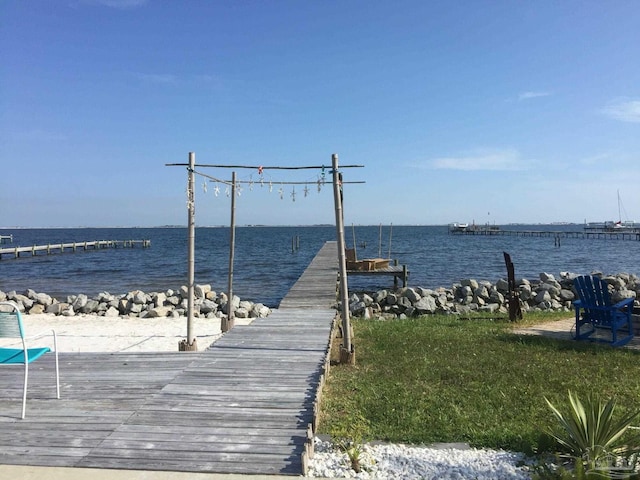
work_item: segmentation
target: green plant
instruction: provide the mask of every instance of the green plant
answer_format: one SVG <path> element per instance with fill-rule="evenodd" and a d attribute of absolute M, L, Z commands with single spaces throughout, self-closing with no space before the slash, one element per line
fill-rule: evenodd
<path fill-rule="evenodd" d="M 350 440 L 343 440 L 338 443 L 339 448 L 346 453 L 349 459 L 351 467 L 356 473 L 360 473 L 362 469 L 362 455 L 364 451 L 364 445 L 362 442 L 358 442 Z"/>
<path fill-rule="evenodd" d="M 623 444 L 623 436 L 635 418 L 640 415 L 640 411 L 633 412 L 618 419 L 614 418 L 616 403 L 615 399 L 610 399 L 605 403 L 592 394 L 588 394 L 584 403 L 573 392 L 569 391 L 569 411 L 565 414 L 557 408 L 545 397 L 547 403 L 561 427 L 557 432 L 549 432 L 566 451 L 580 470 L 583 466 L 587 478 L 628 478 L 628 474 L 633 471 L 628 464 L 630 459 L 636 462 L 640 448 L 634 445 Z"/>

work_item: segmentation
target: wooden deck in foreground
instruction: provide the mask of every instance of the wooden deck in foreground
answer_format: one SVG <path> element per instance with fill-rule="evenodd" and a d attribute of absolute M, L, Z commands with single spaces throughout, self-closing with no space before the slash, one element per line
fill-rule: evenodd
<path fill-rule="evenodd" d="M 266 318 L 255 320 L 251 325 L 237 326 L 205 351 L 174 353 L 60 353 L 62 399 L 56 401 L 53 377 L 53 359 L 50 354 L 31 365 L 26 420 L 19 420 L 22 377 L 21 368 L 4 368 L 0 377 L 0 464 L 57 466 L 225 473 L 301 475 L 304 470 L 304 457 L 310 426 L 314 420 L 314 404 L 324 372 L 333 320 L 337 271 L 335 242 L 327 242 L 276 311 Z"/>

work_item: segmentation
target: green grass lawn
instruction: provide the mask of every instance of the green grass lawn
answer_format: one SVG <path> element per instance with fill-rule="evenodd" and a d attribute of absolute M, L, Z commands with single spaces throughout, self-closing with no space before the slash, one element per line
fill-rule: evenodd
<path fill-rule="evenodd" d="M 462 319 L 452 316 L 430 316 L 414 319 L 386 321 L 353 319 L 356 366 L 337 365 L 332 368 L 324 390 L 320 431 L 331 436 L 365 441 L 378 440 L 402 443 L 425 444 L 436 442 L 467 442 L 476 447 L 500 448 L 531 453 L 553 450 L 554 444 L 545 432 L 553 423 L 551 412 L 543 397 L 547 397 L 556 407 L 568 404 L 567 391 L 572 390 L 582 397 L 591 391 L 605 398 L 617 397 L 620 412 L 634 410 L 640 405 L 640 352 L 587 343 L 513 334 L 511 323 L 486 319 Z M 540 321 L 541 317 L 528 317 L 527 322 Z"/>

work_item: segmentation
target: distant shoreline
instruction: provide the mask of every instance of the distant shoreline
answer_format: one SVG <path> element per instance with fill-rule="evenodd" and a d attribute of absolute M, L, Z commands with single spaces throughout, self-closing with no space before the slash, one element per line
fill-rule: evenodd
<path fill-rule="evenodd" d="M 0 226 L 0 230 L 47 230 L 70 229 L 176 229 L 186 229 L 188 225 L 161 225 L 157 226 Z M 291 225 L 277 224 L 273 225 L 263 224 L 246 224 L 244 225 L 236 225 L 236 228 L 292 228 L 335 227 L 335 224 L 307 224 Z M 386 228 L 393 227 L 448 227 L 449 224 L 355 224 L 354 227 L 378 227 L 381 225 Z M 584 222 L 561 222 L 539 223 L 524 223 L 510 223 L 498 224 L 504 226 L 520 226 L 524 225 L 549 226 L 577 226 L 584 225 Z M 229 225 L 196 225 L 196 228 L 229 228 Z M 344 228 L 350 228 L 350 225 Z"/>

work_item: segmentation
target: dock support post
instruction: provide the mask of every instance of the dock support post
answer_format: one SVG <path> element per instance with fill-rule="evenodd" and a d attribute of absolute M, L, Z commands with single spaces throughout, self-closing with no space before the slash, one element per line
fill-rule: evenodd
<path fill-rule="evenodd" d="M 398 286 L 398 277 L 395 275 L 393 276 L 394 290 L 397 290 Z M 397 266 L 398 264 L 398 260 L 396 259 L 394 259 L 394 266 Z"/>
<path fill-rule="evenodd" d="M 227 314 L 227 319 L 223 318 L 221 321 L 221 330 L 223 333 L 232 329 L 235 324 L 235 315 L 233 303 L 233 286 L 234 264 L 235 242 L 235 208 L 236 186 L 236 172 L 232 171 L 231 203 L 230 234 L 229 270 L 228 277 L 228 291 Z"/>
<path fill-rule="evenodd" d="M 188 280 L 187 287 L 188 291 L 187 312 L 187 340 L 182 340 L 179 344 L 179 351 L 193 351 L 198 349 L 195 340 L 193 332 L 194 294 L 195 249 L 195 204 L 194 181 L 195 157 L 195 153 L 189 151 L 188 184 L 187 193 L 188 199 L 187 203 L 188 209 Z"/>
<path fill-rule="evenodd" d="M 338 254 L 340 274 L 340 292 L 343 341 L 340 351 L 340 363 L 355 364 L 355 354 L 353 346 L 351 343 L 351 333 L 349 313 L 348 288 L 345 250 L 344 223 L 342 207 L 343 188 L 341 175 L 338 172 L 338 154 L 332 154 L 332 165 L 334 197 Z"/>

